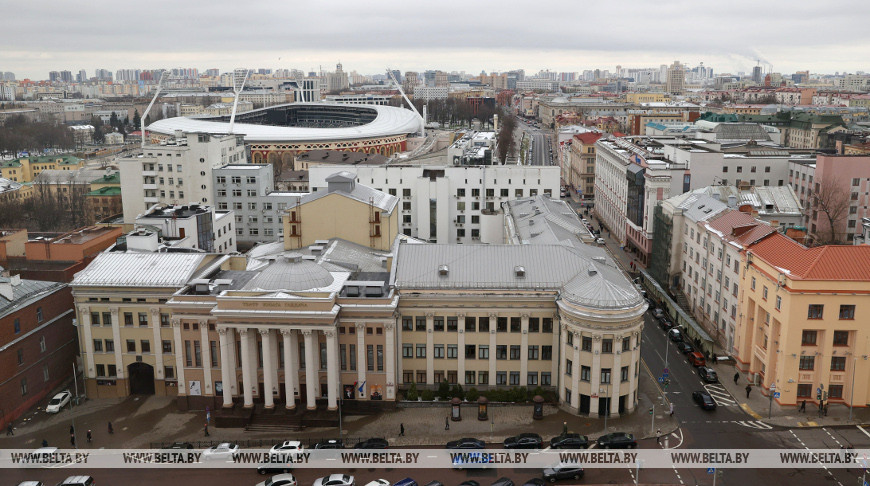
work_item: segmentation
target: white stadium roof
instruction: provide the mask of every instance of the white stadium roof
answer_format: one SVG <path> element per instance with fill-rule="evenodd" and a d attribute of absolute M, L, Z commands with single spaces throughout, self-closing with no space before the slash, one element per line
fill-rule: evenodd
<path fill-rule="evenodd" d="M 244 136 L 246 142 L 314 142 L 368 138 L 374 138 L 419 132 L 422 124 L 420 117 L 413 111 L 397 107 L 374 105 L 345 105 L 334 103 L 294 103 L 280 106 L 310 106 L 347 107 L 351 109 L 367 108 L 377 112 L 374 121 L 358 126 L 337 128 L 322 128 L 294 127 L 254 124 L 235 122 L 233 133 Z M 175 117 L 156 121 L 148 126 L 147 130 L 157 133 L 171 135 L 178 131 L 198 133 L 225 134 L 229 132 L 229 123 L 224 121 L 213 121 L 205 118 L 187 117 Z"/>

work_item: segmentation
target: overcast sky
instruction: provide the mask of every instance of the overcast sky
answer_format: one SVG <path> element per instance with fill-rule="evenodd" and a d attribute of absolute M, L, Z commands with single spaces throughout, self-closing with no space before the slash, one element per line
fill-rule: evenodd
<path fill-rule="evenodd" d="M 85 70 L 92 77 L 94 69 L 195 67 L 229 70 L 235 67 L 264 68 L 332 69 L 341 60 L 345 70 L 368 74 L 382 73 L 387 66 L 400 71 L 434 69 L 475 73 L 524 68 L 528 74 L 543 69 L 573 72 L 596 68 L 614 70 L 618 64 L 624 67 L 655 67 L 678 60 L 693 67 L 701 62 L 719 72 L 750 71 L 758 59 L 773 65 L 773 71 L 788 74 L 800 69 L 820 73 L 870 71 L 870 0 L 712 1 L 708 0 L 532 1 L 383 0 L 374 2 L 342 0 L 311 1 L 289 0 L 232 1 L 224 0 L 152 0 L 147 2 L 30 0 L 11 4 L 11 0 L 0 0 L 0 36 L 0 71 L 13 71 L 18 78 L 46 79 L 50 70 Z"/>

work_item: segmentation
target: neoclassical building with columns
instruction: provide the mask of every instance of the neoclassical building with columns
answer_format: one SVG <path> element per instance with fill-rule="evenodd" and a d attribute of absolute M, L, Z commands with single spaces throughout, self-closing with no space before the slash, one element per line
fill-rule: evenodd
<path fill-rule="evenodd" d="M 398 239 L 389 250 L 377 250 L 341 239 L 324 240 L 303 248 L 285 249 L 282 242 L 258 246 L 246 255 L 105 252 L 96 258 L 72 283 L 88 396 L 111 397 L 144 394 L 176 396 L 180 408 L 235 407 L 336 408 L 338 399 L 395 401 L 411 383 L 434 390 L 442 381 L 480 389 L 521 387 L 557 390 L 563 409 L 588 415 L 629 413 L 636 408 L 640 335 L 646 303 L 612 261 L 598 248 L 565 244 L 517 245 L 434 245 Z"/>

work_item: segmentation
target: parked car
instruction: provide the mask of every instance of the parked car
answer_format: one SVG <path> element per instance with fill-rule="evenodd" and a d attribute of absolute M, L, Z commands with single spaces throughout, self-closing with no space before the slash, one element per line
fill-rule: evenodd
<path fill-rule="evenodd" d="M 425 486 L 445 486 L 440 481 L 434 480 L 426 484 Z M 384 486 L 389 486 L 389 483 L 386 483 L 388 484 Z"/>
<path fill-rule="evenodd" d="M 705 390 L 699 390 L 692 393 L 693 400 L 704 410 L 715 410 L 717 405 L 715 401 L 709 393 Z"/>
<path fill-rule="evenodd" d="M 706 366 L 706 361 L 704 355 L 697 351 L 695 351 L 688 354 L 687 357 L 689 363 L 696 367 Z"/>
<path fill-rule="evenodd" d="M 392 486 L 418 486 L 417 482 L 413 479 L 409 477 L 398 481 Z"/>
<path fill-rule="evenodd" d="M 355 481 L 354 477 L 349 475 L 343 474 L 331 474 L 331 475 L 320 478 L 313 482 L 313 486 L 355 486 Z"/>
<path fill-rule="evenodd" d="M 693 346 L 690 344 L 683 341 L 676 343 L 676 348 L 682 353 L 687 355 L 695 351 Z"/>
<path fill-rule="evenodd" d="M 57 486 L 93 486 L 95 483 L 94 479 L 90 476 L 85 475 L 69 476 L 62 482 Z"/>
<path fill-rule="evenodd" d="M 514 482 L 510 479 L 505 477 L 502 477 L 491 483 L 491 486 L 514 486 Z"/>
<path fill-rule="evenodd" d="M 667 331 L 673 328 L 675 324 L 667 317 L 663 316 L 659 318 L 658 319 L 659 325 L 663 330 Z"/>
<path fill-rule="evenodd" d="M 544 486 L 545 482 L 543 479 L 539 478 L 531 478 L 524 483 L 523 486 Z"/>
<path fill-rule="evenodd" d="M 192 443 L 188 442 L 174 442 L 169 445 L 163 448 L 165 450 L 188 449 L 193 449 L 194 447 Z"/>
<path fill-rule="evenodd" d="M 381 438 L 372 438 L 359 442 L 353 447 L 356 449 L 387 449 L 389 445 L 388 440 Z"/>
<path fill-rule="evenodd" d="M 383 479 L 376 479 L 372 481 L 371 481 L 364 486 L 390 486 L 391 483 L 387 480 Z M 439 482 L 437 486 L 444 486 L 440 484 Z M 428 484 L 425 486 L 429 486 Z M 437 485 L 432 485 L 435 486 Z"/>
<path fill-rule="evenodd" d="M 714 383 L 718 382 L 718 376 L 715 370 L 706 366 L 702 366 L 697 368 L 699 376 L 702 380 L 708 383 Z"/>
<path fill-rule="evenodd" d="M 606 241 L 602 238 L 597 238 L 596 241 L 597 244 L 600 245 L 605 245 L 606 243 Z"/>
<path fill-rule="evenodd" d="M 584 449 L 588 447 L 588 439 L 586 436 L 575 433 L 568 433 L 570 434 L 565 434 L 552 438 L 550 442 L 550 447 L 554 449 Z"/>
<path fill-rule="evenodd" d="M 675 328 L 668 331 L 668 335 L 671 340 L 675 342 L 679 342 L 683 341 L 683 335 L 680 329 Z"/>
<path fill-rule="evenodd" d="M 44 483 L 40 481 L 34 481 L 24 481 L 19 483 L 18 486 L 44 486 Z"/>
<path fill-rule="evenodd" d="M 476 481 L 472 480 L 468 480 L 459 484 L 459 486 L 480 486 L 480 483 Z"/>
<path fill-rule="evenodd" d="M 239 448 L 238 444 L 228 443 L 222 443 L 204 450 L 202 454 L 202 460 L 225 460 L 230 459 L 231 455 L 238 452 Z"/>
<path fill-rule="evenodd" d="M 284 441 L 275 445 L 270 449 L 270 453 L 290 453 L 301 452 L 303 451 L 303 447 L 300 441 Z"/>
<path fill-rule="evenodd" d="M 295 478 L 292 474 L 287 473 L 283 474 L 279 474 L 257 484 L 257 486 L 296 486 L 297 482 Z"/>
<path fill-rule="evenodd" d="M 561 479 L 569 479 L 578 480 L 584 476 L 584 469 L 578 465 L 559 464 L 559 465 L 544 469 L 542 475 L 544 480 L 551 482 Z"/>
<path fill-rule="evenodd" d="M 69 405 L 72 394 L 68 391 L 62 391 L 54 396 L 49 402 L 45 410 L 48 413 L 57 413 L 61 411 L 65 406 Z"/>
<path fill-rule="evenodd" d="M 600 437 L 596 440 L 598 447 L 606 449 L 617 448 L 637 448 L 637 443 L 633 435 L 629 433 L 619 432 L 615 432 Z"/>
<path fill-rule="evenodd" d="M 485 442 L 481 440 L 473 438 L 463 438 L 458 440 L 450 441 L 446 444 L 446 449 L 485 449 Z"/>
<path fill-rule="evenodd" d="M 291 472 L 293 468 L 293 464 L 285 462 L 279 462 L 274 462 L 261 463 L 257 467 L 257 472 L 261 475 L 274 474 L 287 473 Z"/>
<path fill-rule="evenodd" d="M 342 449 L 344 448 L 342 439 L 328 439 L 316 443 L 314 447 L 316 449 Z"/>
<path fill-rule="evenodd" d="M 541 449 L 543 441 L 540 435 L 535 433 L 523 433 L 518 435 L 506 438 L 503 443 L 505 449 Z"/>

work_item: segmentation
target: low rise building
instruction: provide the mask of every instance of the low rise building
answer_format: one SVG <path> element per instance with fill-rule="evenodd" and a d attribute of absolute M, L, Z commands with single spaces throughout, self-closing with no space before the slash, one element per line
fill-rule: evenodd
<path fill-rule="evenodd" d="M 193 204 L 189 206 L 176 206 L 156 205 L 144 214 L 138 216 L 135 221 L 135 225 L 156 230 L 160 235 L 163 248 L 171 248 L 177 251 L 186 249 L 210 253 L 236 253 L 236 237 L 234 215 L 233 211 L 217 211 L 212 207 Z M 157 248 L 149 251 L 158 251 Z"/>
<path fill-rule="evenodd" d="M 71 171 L 75 171 L 84 167 L 84 160 L 71 156 L 63 155 L 61 156 L 42 156 L 24 157 L 16 159 L 0 161 L 0 176 L 15 182 L 32 182 L 42 172 L 46 170 Z"/>

